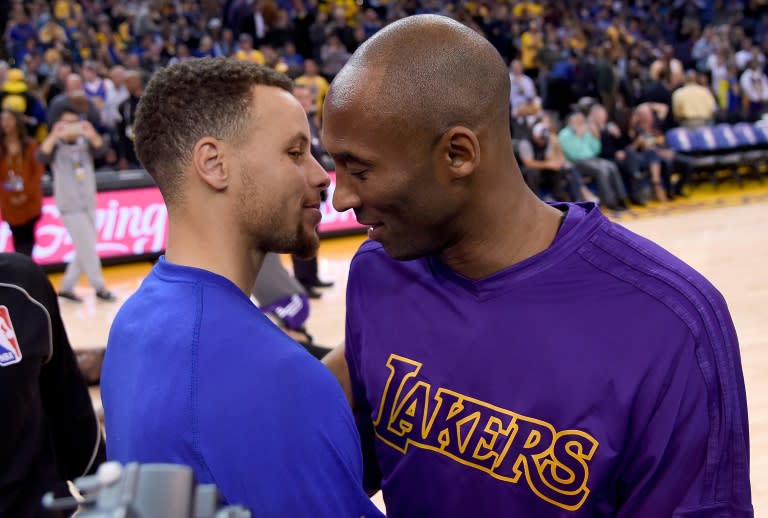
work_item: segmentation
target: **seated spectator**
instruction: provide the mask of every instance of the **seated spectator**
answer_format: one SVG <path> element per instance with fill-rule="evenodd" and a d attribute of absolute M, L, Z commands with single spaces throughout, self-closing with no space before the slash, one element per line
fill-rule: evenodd
<path fill-rule="evenodd" d="M 329 84 L 327 80 L 320 75 L 316 61 L 312 59 L 306 59 L 304 63 L 304 74 L 295 79 L 295 84 L 308 86 L 312 92 L 313 96 L 313 101 L 315 105 L 315 111 L 321 115 L 325 96 L 329 88 Z"/>
<path fill-rule="evenodd" d="M 590 108 L 588 122 L 600 131 L 601 149 L 599 157 L 616 163 L 620 170 L 625 187 L 631 202 L 636 205 L 644 206 L 645 202 L 640 193 L 642 182 L 648 177 L 644 172 L 649 171 L 652 178 L 659 179 L 661 174 L 661 159 L 652 150 L 639 152 L 631 148 L 628 136 L 622 130 L 618 124 L 608 121 L 607 111 L 602 105 L 596 104 Z"/>
<path fill-rule="evenodd" d="M 582 112 L 575 112 L 568 119 L 568 124 L 558 134 L 559 141 L 566 158 L 573 162 L 575 166 L 584 177 L 591 178 L 597 186 L 598 195 L 603 205 L 612 210 L 624 210 L 628 209 L 626 189 L 623 184 L 617 165 L 613 162 L 599 157 L 601 149 L 600 133 L 597 128 L 589 126 Z"/>
<path fill-rule="evenodd" d="M 518 145 L 518 154 L 521 161 L 522 171 L 528 185 L 535 194 L 542 198 L 542 186 L 546 179 L 552 187 L 552 198 L 559 201 L 599 201 L 597 197 L 584 186 L 580 173 L 565 157 L 552 130 L 551 119 L 545 116 L 541 121 L 534 125 L 529 139 L 522 139 Z M 562 192 L 563 185 L 567 185 L 568 193 Z"/>
<path fill-rule="evenodd" d="M 659 119 L 650 104 L 644 104 L 637 107 L 630 123 L 629 136 L 631 140 L 630 147 L 641 155 L 651 157 L 658 156 L 661 160 L 661 172 L 659 177 L 652 173 L 651 179 L 656 200 L 663 202 L 682 194 L 683 188 L 686 184 L 691 171 L 690 164 L 684 157 L 676 155 L 673 151 L 666 146 L 666 140 L 663 132 L 660 128 Z M 671 182 L 671 172 L 676 169 L 680 170 L 681 178 L 673 186 Z"/>
<path fill-rule="evenodd" d="M 748 69 L 743 72 L 740 79 L 740 85 L 743 96 L 742 100 L 744 111 L 751 120 L 755 120 L 759 119 L 766 107 L 768 100 L 768 78 L 761 68 L 757 60 L 752 60 Z"/>
<path fill-rule="evenodd" d="M 513 60 L 510 64 L 510 74 L 509 72 L 511 86 L 510 95 L 510 103 L 513 114 L 519 105 L 524 104 L 537 97 L 536 88 L 532 79 L 523 73 L 522 63 L 518 60 Z"/>
<path fill-rule="evenodd" d="M 717 107 L 715 98 L 710 89 L 698 83 L 698 73 L 690 69 L 686 74 L 686 84 L 672 93 L 672 108 L 674 117 L 679 125 L 690 128 L 695 128 L 708 125 L 713 123 Z"/>
<path fill-rule="evenodd" d="M 136 112 L 141 94 L 143 90 L 143 86 L 140 74 L 135 71 L 127 71 L 124 76 L 125 86 L 129 94 L 127 99 L 121 103 L 118 109 L 120 119 L 117 125 L 117 141 L 116 150 L 119 169 L 140 168 L 140 163 L 135 153 L 134 144 L 134 127 Z"/>
<path fill-rule="evenodd" d="M 674 48 L 670 45 L 665 45 L 662 50 L 662 55 L 655 61 L 651 65 L 649 74 L 651 79 L 658 81 L 663 79 L 663 75 L 666 75 L 673 89 L 684 82 L 684 68 L 682 62 L 678 59 L 674 57 Z M 661 74 L 663 70 L 666 74 Z"/>
<path fill-rule="evenodd" d="M 338 36 L 331 34 L 326 44 L 321 47 L 321 58 L 323 62 L 323 73 L 331 80 L 343 67 L 349 59 L 351 55 Z"/>
<path fill-rule="evenodd" d="M 257 64 L 264 65 L 265 63 L 265 55 L 258 49 L 253 49 L 253 37 L 249 34 L 243 33 L 238 37 L 239 47 L 235 54 L 235 58 L 240 61 L 249 61 Z"/>

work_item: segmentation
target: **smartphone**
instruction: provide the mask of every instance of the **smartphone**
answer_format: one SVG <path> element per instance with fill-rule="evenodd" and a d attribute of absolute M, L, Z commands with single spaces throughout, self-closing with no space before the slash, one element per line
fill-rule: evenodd
<path fill-rule="evenodd" d="M 66 137 L 73 137 L 78 136 L 82 134 L 83 128 L 81 122 L 67 122 L 64 128 L 64 133 Z"/>

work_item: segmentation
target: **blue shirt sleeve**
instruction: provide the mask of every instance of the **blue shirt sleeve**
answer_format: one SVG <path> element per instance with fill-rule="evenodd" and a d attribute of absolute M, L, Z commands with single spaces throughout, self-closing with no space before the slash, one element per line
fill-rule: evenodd
<path fill-rule="evenodd" d="M 359 441 L 349 406 L 337 382 L 322 365 L 303 351 L 297 350 L 295 354 L 286 354 L 250 377 L 251 382 L 243 384 L 243 376 L 226 376 L 227 370 L 239 368 L 225 361 L 220 368 L 208 369 L 199 386 L 200 415 L 212 417 L 199 425 L 199 449 L 213 480 L 229 503 L 245 505 L 257 516 L 369 517 L 382 516 L 362 489 L 362 464 Z M 299 347 L 286 339 L 285 348 Z"/>

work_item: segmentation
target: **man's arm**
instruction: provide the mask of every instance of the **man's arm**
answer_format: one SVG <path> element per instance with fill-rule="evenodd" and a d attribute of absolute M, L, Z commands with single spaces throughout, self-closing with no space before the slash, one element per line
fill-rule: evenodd
<path fill-rule="evenodd" d="M 637 406 L 646 405 L 647 411 L 632 418 L 639 426 L 628 442 L 630 448 L 625 455 L 626 468 L 620 469 L 618 482 L 620 506 L 617 517 L 671 516 L 681 518 L 702 518 L 715 516 L 729 518 L 749 518 L 753 517 L 749 478 L 749 448 L 746 401 L 735 332 L 726 309 L 721 309 L 709 316 L 712 320 L 702 325 L 700 336 L 689 335 L 683 343 L 673 347 L 679 351 L 664 375 L 657 380 L 658 390 L 638 400 Z"/>
<path fill-rule="evenodd" d="M 41 372 L 40 389 L 44 407 L 48 418 L 59 471 L 63 479 L 69 480 L 95 472 L 99 465 L 106 461 L 106 449 L 100 424 L 97 420 L 88 390 L 66 333 L 53 288 L 49 284 L 46 305 L 51 317 L 53 351 L 49 362 L 44 365 Z"/>
<path fill-rule="evenodd" d="M 342 343 L 331 351 L 323 358 L 322 363 L 329 369 L 339 382 L 350 405 L 354 410 L 354 398 L 352 392 L 351 381 L 345 355 L 345 345 Z"/>
<path fill-rule="evenodd" d="M 87 139 L 94 158 L 98 158 L 107 152 L 109 147 L 108 141 L 100 135 L 89 121 L 82 121 L 83 129 L 83 136 Z"/>

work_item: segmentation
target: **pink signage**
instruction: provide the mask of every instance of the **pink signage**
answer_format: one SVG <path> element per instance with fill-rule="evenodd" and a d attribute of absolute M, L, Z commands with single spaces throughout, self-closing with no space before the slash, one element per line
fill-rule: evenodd
<path fill-rule="evenodd" d="M 97 209 L 98 253 L 102 258 L 127 256 L 161 252 L 164 250 L 168 231 L 167 210 L 158 189 L 152 187 L 98 192 Z M 59 212 L 52 197 L 45 197 L 43 201 L 43 215 L 36 228 L 36 245 L 32 255 L 38 264 L 53 264 L 69 262 L 74 252 L 70 237 L 61 221 Z M 322 218 L 319 228 L 321 234 L 364 228 L 356 222 L 354 211 L 336 212 L 329 201 L 321 206 Z M 7 224 L 0 220 L 0 251 L 13 251 L 10 229 Z M 330 172 L 331 180 L 328 199 L 332 199 L 336 175 Z"/>
<path fill-rule="evenodd" d="M 350 210 L 340 213 L 335 210 L 331 202 L 335 190 L 336 182 L 335 172 L 330 172 L 330 185 L 328 189 L 327 201 L 321 205 L 322 219 L 318 229 L 319 234 L 343 231 L 358 230 L 362 231 L 366 228 L 358 223 L 355 216 L 354 211 Z"/>

